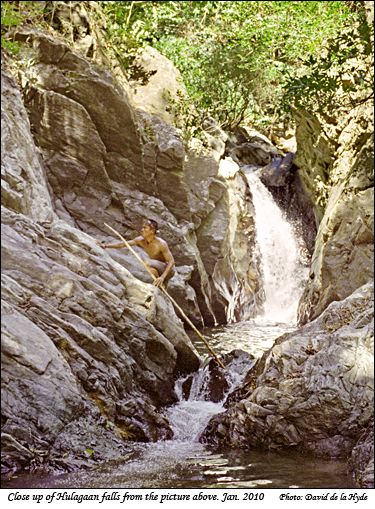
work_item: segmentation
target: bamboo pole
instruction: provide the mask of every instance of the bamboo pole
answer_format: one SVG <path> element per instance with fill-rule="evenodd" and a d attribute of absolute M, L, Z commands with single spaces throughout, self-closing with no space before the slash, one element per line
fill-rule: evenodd
<path fill-rule="evenodd" d="M 182 309 L 177 303 L 169 294 L 164 286 L 159 287 L 177 309 L 185 320 L 196 333 L 204 343 L 206 347 L 210 353 L 215 359 L 222 368 L 225 369 L 224 365 L 210 346 L 207 341 L 191 321 L 186 315 Z M 109 224 L 104 223 L 106 227 L 110 229 L 116 236 L 118 236 L 125 245 L 137 259 L 145 268 L 154 280 L 157 278 L 152 273 L 147 265 L 138 254 L 122 236 L 115 229 L 108 225 Z"/>

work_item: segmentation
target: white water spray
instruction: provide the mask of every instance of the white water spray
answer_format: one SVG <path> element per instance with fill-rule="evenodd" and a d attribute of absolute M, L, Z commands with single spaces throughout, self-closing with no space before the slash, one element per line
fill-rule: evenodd
<path fill-rule="evenodd" d="M 253 168 L 244 168 L 252 194 L 255 211 L 257 240 L 260 252 L 264 282 L 263 283 L 265 298 L 263 313 L 259 318 L 268 321 L 283 323 L 296 323 L 298 304 L 307 275 L 307 269 L 300 261 L 300 250 L 296 234 L 292 226 L 286 219 L 283 213 L 274 200 L 271 194 L 262 183 Z"/>
<path fill-rule="evenodd" d="M 254 342 L 254 333 L 260 325 L 272 322 L 275 329 L 275 323 L 293 325 L 296 320 L 298 304 L 307 274 L 307 268 L 300 262 L 299 243 L 295 231 L 253 169 L 244 167 L 246 173 L 254 202 L 257 240 L 261 258 L 265 299 L 262 315 L 256 318 L 250 327 L 251 331 L 250 336 Z M 179 380 L 176 385 L 176 391 L 179 397 L 179 403 L 169 409 L 167 416 L 174 433 L 174 441 L 185 442 L 185 441 L 196 442 L 205 427 L 212 416 L 224 410 L 223 402 L 213 403 L 207 395 L 207 383 L 209 379 L 208 367 L 204 366 L 193 377 L 189 397 L 186 401 L 183 396 L 183 386 L 185 379 Z M 244 373 L 241 369 L 235 369 L 231 366 L 229 383 L 230 387 L 229 392 L 239 385 Z M 266 343 L 263 337 L 262 346 L 264 349 Z M 233 344 L 233 348 L 240 347 Z"/>
<path fill-rule="evenodd" d="M 230 364 L 230 369 L 225 369 L 225 378 L 227 386 L 222 398 L 220 402 L 214 402 L 210 401 L 210 391 L 209 387 L 213 375 L 210 371 L 209 360 L 195 373 L 186 377 L 177 380 L 175 388 L 179 401 L 176 405 L 168 409 L 167 417 L 173 430 L 174 434 L 173 440 L 182 442 L 186 441 L 193 442 L 197 442 L 200 435 L 203 431 L 211 418 L 224 410 L 224 402 L 227 395 L 240 385 L 244 378 L 250 366 L 249 361 L 241 357 L 233 359 Z M 188 397 L 184 398 L 184 392 L 183 387 L 189 377 L 192 379 Z"/>

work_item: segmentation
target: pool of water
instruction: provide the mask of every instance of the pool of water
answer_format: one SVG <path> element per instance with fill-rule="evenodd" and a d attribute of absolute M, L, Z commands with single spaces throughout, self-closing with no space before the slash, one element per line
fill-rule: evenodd
<path fill-rule="evenodd" d="M 55 476 L 42 477 L 35 475 L 22 476 L 7 483 L 2 487 L 43 488 L 89 488 L 93 489 L 106 488 L 184 488 L 344 488 L 355 487 L 352 480 L 346 473 L 346 465 L 344 461 L 331 461 L 304 457 L 291 453 L 276 453 L 256 451 L 223 451 L 219 453 L 211 451 L 202 444 L 170 441 L 156 444 L 135 444 L 131 458 L 123 462 L 119 461 L 99 467 L 94 470 Z"/>
<path fill-rule="evenodd" d="M 130 451 L 125 459 L 100 466 L 93 470 L 53 476 L 40 476 L 33 474 L 15 477 L 1 485 L 8 488 L 20 487 L 37 488 L 350 488 L 355 487 L 353 481 L 346 471 L 346 462 L 339 460 L 324 460 L 300 455 L 292 451 L 273 452 L 259 451 L 228 450 L 214 451 L 207 446 L 198 442 L 199 436 L 212 416 L 224 410 L 223 402 L 215 403 L 205 400 L 202 394 L 198 399 L 193 395 L 187 400 L 183 400 L 165 411 L 175 433 L 174 439 L 155 443 L 130 443 Z M 293 326 L 253 320 L 204 331 L 205 336 L 210 345 L 218 354 L 228 352 L 234 349 L 242 349 L 259 358 L 265 350 L 270 348 L 277 337 L 293 330 Z M 202 340 L 192 337 L 197 350 L 205 358 L 206 348 Z"/>

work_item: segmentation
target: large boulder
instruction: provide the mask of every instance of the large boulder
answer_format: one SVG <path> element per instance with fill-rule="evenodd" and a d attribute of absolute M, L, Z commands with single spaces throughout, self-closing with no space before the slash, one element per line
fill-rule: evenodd
<path fill-rule="evenodd" d="M 299 322 L 302 324 L 316 317 L 333 301 L 344 299 L 356 289 L 373 278 L 373 164 L 373 114 L 371 105 L 365 103 L 353 110 L 337 135 L 336 151 L 330 155 L 335 157 L 330 169 L 331 173 L 330 178 L 331 186 L 328 190 L 328 199 L 318 231 L 308 282 L 299 306 Z M 310 153 L 308 147 L 300 151 Z M 307 175 L 306 167 L 300 175 Z"/>
<path fill-rule="evenodd" d="M 264 166 L 271 163 L 273 159 L 282 156 L 282 154 L 266 136 L 246 126 L 238 126 L 233 133 L 227 142 L 226 152 L 236 163 L 248 165 L 253 164 L 259 166 Z"/>
<path fill-rule="evenodd" d="M 201 441 L 218 446 L 227 446 L 235 448 L 270 448 L 291 447 L 320 456 L 347 458 L 373 421 L 373 284 L 367 284 L 342 301 L 332 303 L 320 317 L 294 332 L 281 336 L 248 373 L 241 388 L 230 398 L 227 411 L 213 418 L 201 437 Z"/>
<path fill-rule="evenodd" d="M 170 60 L 165 57 L 154 48 L 147 46 L 136 57 L 133 64 L 135 79 L 131 80 L 132 100 L 135 106 L 172 124 L 175 118 L 173 111 L 173 102 L 177 103 L 185 93 L 181 76 L 179 72 L 175 67 Z"/>
<path fill-rule="evenodd" d="M 4 337 L 2 363 L 4 432 L 15 436 L 28 448 L 36 447 L 41 439 L 52 445 L 56 437 L 68 423 L 83 415 L 94 417 L 100 414 L 113 423 L 115 434 L 121 431 L 131 437 L 146 440 L 157 440 L 169 432 L 167 422 L 160 426 L 155 409 L 175 401 L 174 384 L 176 377 L 198 369 L 199 361 L 183 328 L 182 322 L 175 317 L 172 306 L 154 286 L 142 283 L 102 251 L 90 237 L 61 221 L 55 221 L 47 227 L 37 226 L 26 217 L 3 209 L 2 255 L 3 259 L 2 290 L 3 300 L 3 331 Z M 130 412 L 124 402 L 136 400 L 145 411 Z"/>

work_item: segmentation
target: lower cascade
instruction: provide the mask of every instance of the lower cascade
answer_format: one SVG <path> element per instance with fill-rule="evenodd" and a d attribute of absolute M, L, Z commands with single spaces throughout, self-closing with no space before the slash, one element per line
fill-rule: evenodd
<path fill-rule="evenodd" d="M 41 478 L 30 476 L 22 479 L 23 487 L 84 488 L 247 488 L 291 488 L 352 487 L 352 482 L 346 472 L 346 461 L 340 460 L 308 459 L 292 452 L 277 453 L 254 450 L 249 451 L 233 450 L 214 451 L 198 440 L 212 416 L 225 411 L 224 404 L 227 395 L 240 385 L 248 370 L 264 350 L 268 349 L 279 335 L 292 329 L 288 325 L 280 325 L 273 327 L 252 320 L 213 330 L 207 334 L 211 343 L 217 342 L 224 345 L 224 350 L 231 351 L 231 344 L 224 344 L 228 338 L 235 338 L 237 346 L 254 352 L 254 356 L 238 349 L 225 357 L 226 373 L 221 381 L 221 393 L 214 402 L 207 399 L 213 396 L 211 386 L 213 363 L 208 358 L 195 374 L 176 380 L 176 392 L 180 401 L 164 411 L 174 434 L 173 439 L 150 443 L 131 442 L 129 455 L 121 461 L 100 466 L 96 470 Z M 197 345 L 203 356 L 204 349 Z"/>
<path fill-rule="evenodd" d="M 182 442 L 187 441 L 190 443 L 199 441 L 199 437 L 211 417 L 224 410 L 224 403 L 227 395 L 240 385 L 252 363 L 251 356 L 249 356 L 238 350 L 238 356 L 234 355 L 232 360 L 227 363 L 225 374 L 220 370 L 221 380 L 218 376 L 211 372 L 212 362 L 205 362 L 198 372 L 193 375 L 179 379 L 176 383 L 176 393 L 179 398 L 179 403 L 170 408 L 167 412 L 167 417 L 174 433 L 174 440 Z M 219 390 L 220 394 L 218 394 L 217 388 L 214 395 L 209 384 L 215 376 L 215 385 L 222 385 Z M 188 391 L 184 390 L 184 386 L 188 381 L 190 386 Z"/>

